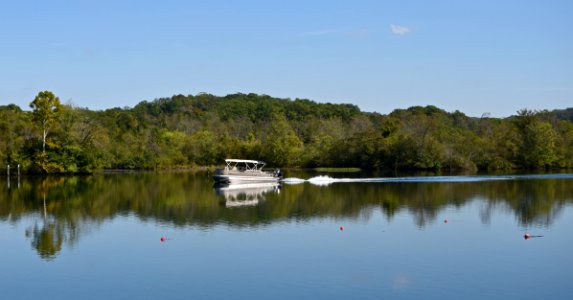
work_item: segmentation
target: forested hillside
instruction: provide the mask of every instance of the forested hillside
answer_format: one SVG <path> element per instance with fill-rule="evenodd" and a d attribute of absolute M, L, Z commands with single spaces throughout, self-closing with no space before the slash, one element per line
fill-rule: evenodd
<path fill-rule="evenodd" d="M 6 165 L 21 165 L 23 171 L 37 173 L 88 173 L 104 169 L 155 169 L 221 165 L 224 158 L 244 158 L 264 160 L 272 166 L 283 167 L 353 167 L 385 169 L 464 169 L 573 168 L 573 123 L 570 109 L 550 112 L 521 110 L 514 116 L 503 119 L 485 117 L 471 118 L 458 111 L 448 112 L 433 106 L 398 109 L 387 115 L 359 111 L 358 106 L 347 104 L 323 104 L 303 99 L 289 100 L 254 94 L 234 94 L 221 97 L 208 94 L 182 95 L 142 102 L 132 108 L 115 108 L 102 111 L 94 111 L 57 103 L 46 107 L 35 100 L 30 112 L 13 105 L 0 106 L 0 165 L 6 171 Z M 43 91 L 38 97 L 53 97 Z"/>

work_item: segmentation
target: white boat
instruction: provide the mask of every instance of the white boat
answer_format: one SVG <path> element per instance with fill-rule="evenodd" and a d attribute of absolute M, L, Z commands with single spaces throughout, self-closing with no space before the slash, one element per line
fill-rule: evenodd
<path fill-rule="evenodd" d="M 278 169 L 273 172 L 263 171 L 263 167 L 265 166 L 265 162 L 254 160 L 232 159 L 225 159 L 226 166 L 221 169 L 217 169 L 215 172 L 214 178 L 217 183 L 236 184 L 271 182 L 277 182 L 281 179 L 282 175 Z"/>

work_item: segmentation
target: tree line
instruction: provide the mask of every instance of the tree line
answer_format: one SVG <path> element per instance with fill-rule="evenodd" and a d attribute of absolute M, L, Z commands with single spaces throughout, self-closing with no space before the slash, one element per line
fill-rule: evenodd
<path fill-rule="evenodd" d="M 91 173 L 106 169 L 165 169 L 220 165 L 226 157 L 264 160 L 273 167 L 356 167 L 381 170 L 495 170 L 573 168 L 573 109 L 550 111 L 519 110 L 516 115 L 506 118 L 492 118 L 484 114 L 481 118 L 469 117 L 459 111 L 448 112 L 434 106 L 419 106 L 395 110 L 388 115 L 361 111 L 356 105 L 319 103 L 305 99 L 282 99 L 264 95 L 239 93 L 222 96 L 208 94 L 180 95 L 141 102 L 132 108 L 115 108 L 97 111 L 62 103 L 52 92 L 42 91 L 30 104 L 31 111 L 26 111 L 13 104 L 0 106 L 0 163 L 2 167 L 20 165 L 23 173 Z"/>

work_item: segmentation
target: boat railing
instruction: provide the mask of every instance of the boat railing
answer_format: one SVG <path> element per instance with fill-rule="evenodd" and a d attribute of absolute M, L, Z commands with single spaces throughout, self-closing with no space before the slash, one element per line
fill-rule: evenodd
<path fill-rule="evenodd" d="M 242 169 L 233 170 L 226 168 L 224 169 L 218 169 L 216 173 L 218 175 L 242 175 L 255 176 L 266 177 L 274 175 L 270 172 L 266 172 L 261 170 L 248 170 Z"/>
<path fill-rule="evenodd" d="M 224 170 L 223 171 L 223 175 L 240 175 L 259 176 L 268 176 L 273 174 L 266 172 L 259 170 L 230 170 L 226 169 Z"/>

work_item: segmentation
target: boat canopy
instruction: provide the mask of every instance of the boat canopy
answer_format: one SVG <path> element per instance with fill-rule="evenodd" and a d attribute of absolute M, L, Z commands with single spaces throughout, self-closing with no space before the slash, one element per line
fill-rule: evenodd
<path fill-rule="evenodd" d="M 225 162 L 228 163 L 234 162 L 235 163 L 243 163 L 260 164 L 265 164 L 265 162 L 253 160 L 234 159 L 233 159 L 225 159 Z"/>
<path fill-rule="evenodd" d="M 262 161 L 253 160 L 235 159 L 225 159 L 226 165 L 226 169 L 233 170 L 237 168 L 237 166 L 243 166 L 244 164 L 244 167 L 239 167 L 240 169 L 252 171 L 255 170 L 262 170 L 266 163 Z"/>

